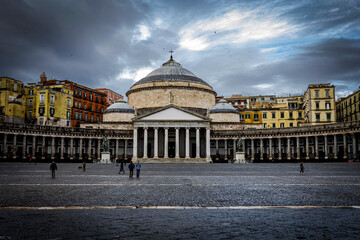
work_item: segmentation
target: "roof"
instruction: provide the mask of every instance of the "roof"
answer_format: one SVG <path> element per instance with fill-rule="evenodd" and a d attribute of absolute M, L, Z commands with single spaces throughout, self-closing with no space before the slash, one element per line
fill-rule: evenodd
<path fill-rule="evenodd" d="M 133 108 L 127 103 L 123 100 L 121 99 L 119 100 L 118 100 L 107 108 L 104 112 L 106 113 L 113 112 L 133 113 L 135 112 Z"/>
<path fill-rule="evenodd" d="M 220 99 L 219 102 L 212 107 L 210 109 L 210 113 L 238 113 L 238 111 L 230 104 L 224 99 Z"/>

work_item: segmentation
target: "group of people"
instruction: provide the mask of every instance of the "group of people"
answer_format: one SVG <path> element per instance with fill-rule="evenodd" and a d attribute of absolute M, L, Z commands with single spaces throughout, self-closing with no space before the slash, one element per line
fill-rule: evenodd
<path fill-rule="evenodd" d="M 135 167 L 136 169 L 136 177 L 139 178 L 140 174 L 141 165 L 139 161 L 138 161 L 136 165 L 133 164 L 131 160 L 128 166 L 129 170 L 129 177 L 132 178 L 133 176 L 133 172 Z M 122 161 L 120 164 L 119 172 L 117 173 L 121 174 L 125 174 L 124 165 L 124 164 Z"/>

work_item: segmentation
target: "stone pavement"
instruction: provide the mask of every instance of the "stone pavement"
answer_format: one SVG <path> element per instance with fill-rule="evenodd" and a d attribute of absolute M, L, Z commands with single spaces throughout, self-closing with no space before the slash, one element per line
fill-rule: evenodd
<path fill-rule="evenodd" d="M 142 239 L 183 239 L 192 238 L 223 239 L 234 238 L 257 239 L 332 239 L 336 238 L 357 239 L 360 233 L 360 163 L 305 163 L 305 174 L 299 174 L 298 164 L 142 164 L 140 179 L 129 179 L 128 175 L 119 175 L 116 165 L 87 164 L 86 172 L 78 171 L 77 167 L 82 164 L 59 164 L 55 179 L 51 179 L 49 164 L 0 163 L 0 239 L 17 239 L 22 238 L 39 239 L 115 239 L 119 238 Z"/>

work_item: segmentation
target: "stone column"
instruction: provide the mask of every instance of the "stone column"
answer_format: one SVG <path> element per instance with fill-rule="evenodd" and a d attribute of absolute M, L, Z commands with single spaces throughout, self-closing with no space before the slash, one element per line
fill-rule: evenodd
<path fill-rule="evenodd" d="M 36 159 L 36 155 L 35 157 L 36 153 L 36 136 L 33 136 L 32 145 L 32 156 L 35 160 Z"/>
<path fill-rule="evenodd" d="M 115 159 L 118 158 L 119 153 L 118 155 L 119 142 L 119 139 L 115 139 Z"/>
<path fill-rule="evenodd" d="M 347 159 L 348 148 L 347 147 L 347 138 L 345 133 L 343 136 L 343 143 L 344 147 L 343 145 L 344 150 L 344 154 L 343 158 L 346 159 Z"/>
<path fill-rule="evenodd" d="M 210 149 L 210 128 L 206 128 L 206 158 L 208 162 L 211 162 Z"/>
<path fill-rule="evenodd" d="M 23 143 L 22 154 L 22 158 L 25 159 L 26 159 L 26 145 L 27 141 L 26 143 L 27 137 L 27 135 L 24 135 L 23 138 Z"/>
<path fill-rule="evenodd" d="M 186 152 L 185 158 L 188 159 L 190 158 L 190 147 L 189 149 L 190 141 L 190 137 L 189 130 L 190 130 L 187 126 L 186 130 L 186 134 L 185 145 L 186 143 L 185 150 L 185 154 Z"/>
<path fill-rule="evenodd" d="M 325 159 L 328 159 L 328 141 L 327 143 L 328 138 L 327 140 L 327 135 L 324 135 L 324 145 Z"/>
<path fill-rule="evenodd" d="M 305 145 L 306 150 L 305 148 L 306 154 L 306 160 L 310 159 L 309 158 L 309 137 L 307 137 L 305 138 L 306 142 L 306 147 Z"/>
<path fill-rule="evenodd" d="M 287 159 L 290 160 L 291 160 L 291 145 L 290 147 L 291 140 L 289 136 L 287 139 Z"/>
<path fill-rule="evenodd" d="M 148 152 L 147 146 L 148 144 L 148 127 L 144 127 L 144 151 L 143 158 L 148 158 L 147 154 Z"/>
<path fill-rule="evenodd" d="M 73 146 L 73 140 L 74 140 L 72 136 L 70 139 L 70 159 L 73 159 L 73 153 L 74 155 Z"/>
<path fill-rule="evenodd" d="M 251 139 L 251 161 L 254 161 L 255 152 L 254 145 L 254 139 Z"/>
<path fill-rule="evenodd" d="M 216 150 L 216 156 L 220 155 L 219 154 L 219 148 L 218 139 L 215 140 Z"/>
<path fill-rule="evenodd" d="M 315 136 L 315 159 L 319 159 L 318 143 L 318 136 Z"/>
<path fill-rule="evenodd" d="M 354 133 L 352 133 L 352 137 L 353 153 L 353 160 L 357 160 L 358 159 L 357 156 L 357 147 L 356 134 Z"/>
<path fill-rule="evenodd" d="M 12 150 L 13 154 L 13 159 L 16 159 L 17 155 L 16 157 L 17 151 L 17 134 L 14 134 L 13 139 L 13 146 Z"/>
<path fill-rule="evenodd" d="M 156 126 L 154 129 L 154 158 L 158 158 L 158 129 Z"/>
<path fill-rule="evenodd" d="M 61 137 L 61 142 L 60 157 L 62 161 L 64 158 L 64 137 Z"/>
<path fill-rule="evenodd" d="M 278 150 L 279 154 L 277 155 L 279 155 L 278 159 L 281 160 L 282 159 L 281 146 L 281 138 L 278 138 Z"/>
<path fill-rule="evenodd" d="M 273 159 L 272 144 L 272 138 L 269 138 L 269 160 L 272 160 Z"/>
<path fill-rule="evenodd" d="M 225 159 L 223 160 L 227 160 L 228 151 L 227 140 L 227 139 L 224 140 L 225 148 L 225 157 L 224 155 Z"/>
<path fill-rule="evenodd" d="M 137 160 L 137 137 L 138 139 L 137 134 L 137 128 L 134 128 L 133 133 L 133 156 L 132 160 L 135 161 Z"/>
<path fill-rule="evenodd" d="M 196 158 L 200 158 L 200 128 L 196 128 Z"/>
<path fill-rule="evenodd" d="M 296 159 L 299 160 L 300 160 L 300 138 L 298 137 L 296 137 L 296 151 L 297 155 Z"/>
<path fill-rule="evenodd" d="M 98 155 L 97 159 L 98 163 L 101 159 L 101 138 L 98 138 L 97 141 L 97 157 Z"/>
<path fill-rule="evenodd" d="M 164 141 L 164 158 L 168 158 L 168 128 L 164 128 L 165 132 L 164 137 L 165 138 Z"/>
<path fill-rule="evenodd" d="M 91 151 L 92 145 L 92 141 L 89 137 L 88 142 L 88 160 L 91 160 Z"/>
<path fill-rule="evenodd" d="M 82 160 L 82 140 L 84 139 L 80 138 L 79 141 L 79 160 Z"/>
<path fill-rule="evenodd" d="M 179 128 L 177 128 L 179 127 L 175 128 L 176 132 L 176 138 L 175 149 L 176 147 L 175 151 L 176 150 L 175 154 L 175 158 L 179 158 L 180 157 L 179 154 Z"/>
<path fill-rule="evenodd" d="M 125 139 L 124 148 L 124 157 L 127 158 L 127 151 L 128 145 L 128 141 L 129 140 Z"/>
<path fill-rule="evenodd" d="M 263 140 L 261 137 L 260 142 L 260 160 L 263 160 L 264 146 L 263 147 L 264 143 L 263 145 Z"/>
<path fill-rule="evenodd" d="M 337 136 L 335 133 L 334 138 L 334 159 L 337 159 Z"/>
<path fill-rule="evenodd" d="M 51 159 L 55 159 L 55 138 L 53 135 L 52 139 L 51 148 Z"/>
<path fill-rule="evenodd" d="M 42 138 L 42 158 L 45 159 L 45 157 L 46 155 L 45 156 L 46 150 L 45 152 L 46 142 L 46 138 L 44 135 Z"/>
<path fill-rule="evenodd" d="M 236 139 L 233 139 L 233 160 L 236 161 Z M 246 151 L 245 146 L 243 149 L 245 153 Z M 245 144 L 245 139 L 244 141 L 244 146 Z"/>

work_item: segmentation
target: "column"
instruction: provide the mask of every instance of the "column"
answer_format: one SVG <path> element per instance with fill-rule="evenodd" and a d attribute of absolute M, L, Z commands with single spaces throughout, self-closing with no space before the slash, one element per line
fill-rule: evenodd
<path fill-rule="evenodd" d="M 46 153 L 45 149 L 46 145 L 46 138 L 44 135 L 42 138 L 42 158 L 44 159 L 46 155 L 45 153 Z"/>
<path fill-rule="evenodd" d="M 236 139 L 233 139 L 233 160 L 236 161 L 236 151 L 237 153 L 236 149 L 237 151 L 236 146 Z M 245 153 L 246 151 L 244 146 L 244 149 L 243 149 Z M 245 145 L 245 141 L 244 139 L 244 143 Z"/>
<path fill-rule="evenodd" d="M 88 160 L 91 160 L 91 151 L 92 145 L 92 141 L 89 137 L 88 142 Z"/>
<path fill-rule="evenodd" d="M 296 151 L 297 155 L 296 159 L 299 160 L 300 160 L 300 138 L 298 137 L 296 137 Z"/>
<path fill-rule="evenodd" d="M 52 139 L 51 148 L 51 159 L 54 159 L 55 157 L 55 138 L 53 135 Z"/>
<path fill-rule="evenodd" d="M 148 158 L 147 154 L 148 152 L 148 148 L 147 150 L 148 144 L 148 128 L 146 127 L 144 127 L 144 151 L 143 158 Z"/>
<path fill-rule="evenodd" d="M 5 157 L 6 156 L 7 150 L 7 135 L 9 134 L 5 133 L 4 134 L 3 151 Z"/>
<path fill-rule="evenodd" d="M 60 157 L 62 159 L 64 159 L 64 137 L 61 137 L 61 142 Z"/>
<path fill-rule="evenodd" d="M 358 159 L 357 156 L 357 144 L 356 137 L 355 133 L 352 133 L 352 137 L 353 153 L 353 160 L 357 160 Z"/>
<path fill-rule="evenodd" d="M 97 141 L 97 161 L 100 161 L 101 159 L 101 151 L 100 153 L 101 149 L 101 138 L 98 138 Z"/>
<path fill-rule="evenodd" d="M 306 142 L 306 148 L 305 146 L 306 150 L 305 148 L 306 154 L 306 160 L 310 159 L 309 158 L 309 137 L 307 137 L 305 138 Z"/>
<path fill-rule="evenodd" d="M 328 144 L 327 139 L 328 141 L 327 136 L 326 134 L 324 137 L 324 145 L 325 159 L 328 159 Z"/>
<path fill-rule="evenodd" d="M 32 145 L 32 156 L 35 160 L 36 156 L 35 157 L 36 154 L 36 136 L 33 136 Z"/>
<path fill-rule="evenodd" d="M 280 160 L 282 159 L 281 146 L 281 138 L 278 138 L 278 153 L 279 151 L 278 155 L 278 157 L 279 155 L 278 160 Z"/>
<path fill-rule="evenodd" d="M 176 149 L 175 158 L 179 158 L 179 128 L 177 128 L 179 127 L 175 128 L 176 132 L 176 140 L 175 147 Z"/>
<path fill-rule="evenodd" d="M 208 162 L 211 162 L 210 149 L 210 128 L 206 128 L 206 158 Z"/>
<path fill-rule="evenodd" d="M 79 141 L 79 159 L 82 160 L 82 140 L 84 139 L 80 138 Z"/>
<path fill-rule="evenodd" d="M 119 153 L 118 155 L 119 142 L 119 139 L 115 139 L 115 159 L 118 158 Z"/>
<path fill-rule="evenodd" d="M 196 158 L 200 158 L 200 128 L 196 128 Z"/>
<path fill-rule="evenodd" d="M 269 160 L 272 160 L 273 159 L 272 144 L 272 138 L 269 138 Z"/>
<path fill-rule="evenodd" d="M 125 139 L 124 148 L 124 158 L 127 159 L 127 155 L 128 141 L 129 140 Z"/>
<path fill-rule="evenodd" d="M 154 128 L 154 158 L 158 158 L 158 128 L 156 128 L 158 127 Z"/>
<path fill-rule="evenodd" d="M 164 128 L 165 132 L 164 137 L 165 138 L 164 141 L 164 158 L 168 158 L 168 128 Z"/>
<path fill-rule="evenodd" d="M 347 138 L 345 133 L 343 136 L 343 142 L 344 148 L 343 146 L 344 150 L 344 157 L 342 158 L 347 159 L 348 148 L 347 147 Z"/>
<path fill-rule="evenodd" d="M 224 140 L 225 148 L 225 157 L 224 155 L 225 159 L 226 160 L 227 160 L 228 148 L 227 143 L 227 139 Z"/>
<path fill-rule="evenodd" d="M 13 146 L 12 150 L 13 154 L 13 159 L 16 159 L 17 149 L 17 134 L 14 134 L 13 141 Z"/>
<path fill-rule="evenodd" d="M 251 139 L 251 161 L 255 160 L 254 159 L 255 154 L 254 145 L 254 139 Z"/>
<path fill-rule="evenodd" d="M 334 159 L 337 159 L 337 136 L 335 133 L 334 138 Z"/>
<path fill-rule="evenodd" d="M 215 143 L 216 147 L 216 157 L 219 156 L 219 148 L 218 139 L 215 140 L 216 145 Z"/>
<path fill-rule="evenodd" d="M 186 144 L 185 142 L 186 146 L 185 148 L 186 152 L 185 150 L 186 153 L 185 158 L 188 158 L 186 159 L 190 158 L 190 147 L 189 149 L 190 141 L 190 137 L 189 130 L 190 130 L 187 126 L 186 131 L 186 142 L 185 140 Z"/>
<path fill-rule="evenodd" d="M 73 137 L 71 137 L 70 140 L 70 159 L 73 159 Z"/>
<path fill-rule="evenodd" d="M 287 159 L 290 160 L 291 160 L 291 150 L 290 146 L 291 140 L 289 136 L 287 139 Z"/>
<path fill-rule="evenodd" d="M 263 140 L 261 137 L 260 142 L 260 160 L 263 160 L 264 146 L 263 147 L 264 143 L 263 145 Z"/>
<path fill-rule="evenodd" d="M 315 136 L 315 159 L 319 159 L 318 143 L 318 136 Z"/>
<path fill-rule="evenodd" d="M 134 128 L 133 133 L 133 161 L 136 161 L 137 159 L 137 128 Z"/>
<path fill-rule="evenodd" d="M 22 154 L 22 158 L 25 159 L 26 159 L 26 145 L 27 141 L 26 143 L 27 135 L 24 135 L 23 138 L 23 143 Z"/>

